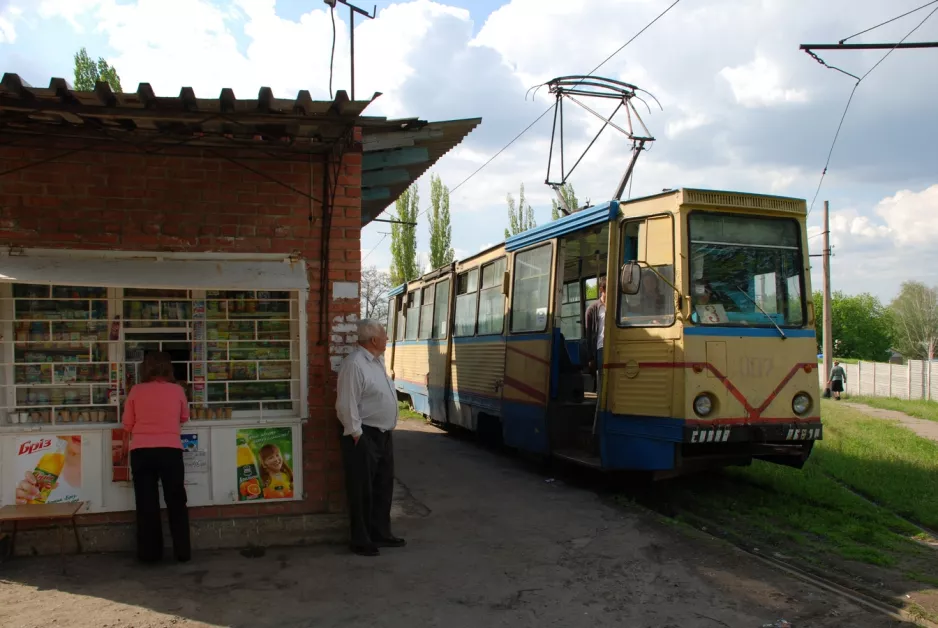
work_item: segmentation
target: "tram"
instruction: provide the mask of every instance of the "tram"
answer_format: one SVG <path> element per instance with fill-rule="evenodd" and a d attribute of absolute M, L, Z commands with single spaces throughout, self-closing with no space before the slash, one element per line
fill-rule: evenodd
<path fill-rule="evenodd" d="M 651 196 L 591 206 L 512 237 L 498 245 L 395 288 L 390 294 L 386 364 L 400 398 L 441 426 L 458 426 L 522 451 L 558 458 L 604 470 L 641 470 L 663 478 L 714 466 L 745 465 L 755 459 L 801 468 L 822 435 L 815 327 L 806 232 L 806 202 L 800 199 L 761 194 L 682 188 Z M 585 311 L 598 296 L 597 282 L 606 278 L 603 377 L 586 369 Z"/>

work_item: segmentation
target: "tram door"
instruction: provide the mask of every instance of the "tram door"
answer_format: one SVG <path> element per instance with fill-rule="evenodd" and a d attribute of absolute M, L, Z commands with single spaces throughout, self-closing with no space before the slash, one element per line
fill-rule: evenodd
<path fill-rule="evenodd" d="M 512 265 L 503 397 L 503 424 L 505 444 L 527 451 L 548 453 L 549 447 L 546 419 L 550 388 L 553 329 L 551 311 L 554 270 L 555 241 L 549 241 L 514 253 L 509 261 Z"/>

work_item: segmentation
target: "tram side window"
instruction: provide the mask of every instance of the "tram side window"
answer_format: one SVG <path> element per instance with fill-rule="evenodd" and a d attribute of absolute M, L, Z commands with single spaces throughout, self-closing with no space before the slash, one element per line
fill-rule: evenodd
<path fill-rule="evenodd" d="M 392 300 L 396 319 L 395 328 L 395 337 L 396 341 L 401 341 L 404 339 L 406 323 L 405 316 L 405 312 L 402 306 L 402 296 L 397 296 L 396 300 Z"/>
<path fill-rule="evenodd" d="M 673 221 L 669 215 L 625 223 L 622 228 L 622 263 L 633 261 L 645 262 L 641 265 L 641 286 L 637 295 L 619 295 L 619 325 L 624 327 L 633 326 L 671 326 L 675 319 L 675 307 L 673 249 Z"/>
<path fill-rule="evenodd" d="M 420 311 L 420 291 L 408 293 L 408 306 L 406 314 L 406 340 L 416 340 L 418 334 Z"/>
<path fill-rule="evenodd" d="M 385 325 L 386 332 L 389 337 L 393 337 L 394 333 L 393 326 L 395 322 L 396 307 L 395 306 L 396 301 L 394 297 L 390 297 L 388 304 L 387 315 Z"/>
<path fill-rule="evenodd" d="M 552 248 L 549 243 L 536 248 L 516 254 L 515 260 L 511 309 L 511 333 L 517 333 L 545 331 L 547 327 L 552 253 Z"/>
<path fill-rule="evenodd" d="M 482 267 L 481 287 L 479 301 L 478 328 L 478 335 L 495 335 L 503 333 L 504 327 L 505 297 L 502 287 L 502 283 L 506 266 L 506 259 L 502 258 Z"/>
<path fill-rule="evenodd" d="M 478 298 L 479 276 L 479 269 L 474 269 L 457 275 L 457 289 L 454 337 L 472 336 L 475 332 Z"/>
<path fill-rule="evenodd" d="M 432 321 L 434 301 L 434 286 L 425 286 L 422 290 L 422 298 L 418 339 L 429 339 L 432 328 Z"/>
<path fill-rule="evenodd" d="M 433 324 L 431 334 L 433 339 L 442 339 L 447 337 L 448 329 L 449 309 L 449 294 L 450 280 L 446 279 L 437 283 L 435 287 L 435 306 L 433 317 Z"/>

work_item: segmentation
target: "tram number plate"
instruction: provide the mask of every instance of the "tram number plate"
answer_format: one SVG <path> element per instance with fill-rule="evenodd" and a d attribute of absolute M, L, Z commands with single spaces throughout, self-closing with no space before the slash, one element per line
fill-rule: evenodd
<path fill-rule="evenodd" d="M 728 442 L 732 428 L 727 428 L 701 429 L 694 430 L 691 434 L 691 443 Z"/>
<path fill-rule="evenodd" d="M 785 440 L 789 441 L 808 440 L 816 440 L 821 438 L 821 428 L 792 428 L 787 431 Z"/>

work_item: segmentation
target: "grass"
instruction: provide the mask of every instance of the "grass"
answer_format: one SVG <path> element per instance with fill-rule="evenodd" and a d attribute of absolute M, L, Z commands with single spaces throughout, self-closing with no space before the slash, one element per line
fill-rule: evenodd
<path fill-rule="evenodd" d="M 767 552 L 777 552 L 825 570 L 846 571 L 860 578 L 867 578 L 869 568 L 849 567 L 858 564 L 871 565 L 889 575 L 883 579 L 938 587 L 938 553 L 920 541 L 931 539 L 919 529 L 893 512 L 938 530 L 938 443 L 920 438 L 906 428 L 865 415 L 830 401 L 823 401 L 822 410 L 825 429 L 823 441 L 818 442 L 807 464 L 801 470 L 760 462 L 753 465 L 672 481 L 666 490 L 657 489 L 653 499 L 664 499 L 680 519 Z M 843 484 L 883 505 L 878 507 L 846 488 Z"/>
<path fill-rule="evenodd" d="M 934 401 L 916 400 L 906 400 L 894 398 L 880 397 L 852 396 L 848 400 L 882 409 L 902 412 L 910 416 L 933 421 L 938 421 L 938 402 Z"/>
<path fill-rule="evenodd" d="M 812 455 L 812 463 L 822 470 L 903 516 L 911 518 L 933 529 L 938 529 L 938 442 L 919 437 L 909 430 L 875 418 L 860 415 L 852 409 L 827 403 L 824 407 L 825 439 Z"/>
<path fill-rule="evenodd" d="M 425 417 L 419 413 L 415 412 L 408 403 L 400 401 L 398 402 L 399 416 L 399 420 L 403 420 L 426 421 Z"/>

